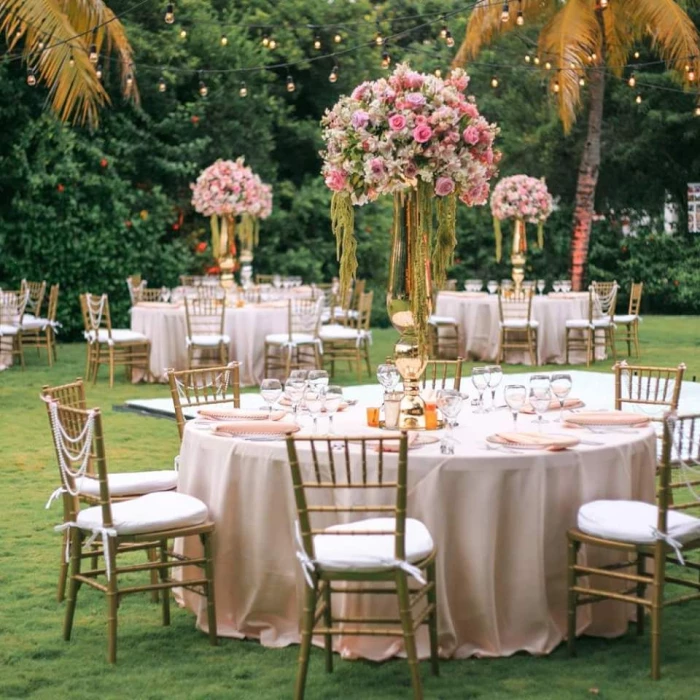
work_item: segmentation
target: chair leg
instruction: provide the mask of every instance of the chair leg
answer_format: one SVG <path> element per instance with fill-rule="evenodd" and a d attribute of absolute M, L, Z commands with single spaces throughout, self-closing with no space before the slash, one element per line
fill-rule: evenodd
<path fill-rule="evenodd" d="M 17 349 L 17 353 L 19 356 L 21 369 L 24 370 L 25 368 L 25 361 L 24 352 L 21 333 L 17 332 L 15 336 L 15 341 Z"/>
<path fill-rule="evenodd" d="M 70 540 L 70 577 L 69 577 L 63 633 L 64 640 L 69 641 L 71 636 L 78 591 L 80 587 L 80 584 L 76 577 L 80 573 L 81 561 L 81 555 L 82 535 L 77 528 L 70 528 L 68 536 Z"/>
<path fill-rule="evenodd" d="M 62 602 L 65 597 L 66 585 L 69 567 L 69 562 L 66 561 L 65 554 L 66 543 L 70 536 L 68 531 L 64 531 L 61 546 L 60 555 L 59 577 L 57 591 L 57 602 Z"/>
<path fill-rule="evenodd" d="M 107 583 L 107 601 L 108 609 L 107 613 L 108 631 L 108 663 L 116 663 L 117 643 L 117 624 L 118 602 L 117 577 L 116 570 L 115 541 L 111 538 L 107 538 L 104 555 L 105 559 L 109 556 L 110 567 L 112 574 Z"/>
<path fill-rule="evenodd" d="M 114 350 L 113 346 L 109 346 L 109 384 L 110 388 L 113 388 L 114 382 L 114 371 L 115 367 L 114 360 Z"/>
<path fill-rule="evenodd" d="M 570 342 L 570 330 L 568 327 L 566 330 L 565 336 L 566 354 L 565 358 L 565 362 L 568 366 L 569 362 Z"/>
<path fill-rule="evenodd" d="M 51 330 L 50 326 L 45 333 L 46 339 L 46 343 L 47 355 L 49 367 L 52 367 L 54 362 L 54 356 L 53 346 L 54 342 L 51 336 Z"/>
<path fill-rule="evenodd" d="M 369 341 L 365 339 L 364 344 L 364 353 L 366 366 L 367 368 L 368 376 L 372 377 L 372 372 L 370 356 L 369 345 Z"/>
<path fill-rule="evenodd" d="M 438 640 L 437 619 L 437 599 L 436 582 L 435 561 L 426 568 L 426 577 L 428 584 L 433 586 L 427 594 L 427 600 L 429 604 L 433 606 L 432 612 L 429 614 L 428 621 L 430 648 L 431 671 L 434 676 L 439 676 Z"/>
<path fill-rule="evenodd" d="M 588 329 L 587 333 L 586 342 L 586 365 L 589 366 L 593 362 L 595 362 L 595 329 Z"/>
<path fill-rule="evenodd" d="M 657 545 L 654 560 L 654 581 L 652 585 L 651 630 L 651 676 L 653 680 L 660 680 L 660 672 L 661 630 L 663 606 L 663 592 L 665 572 L 665 552 L 663 546 Z"/>
<path fill-rule="evenodd" d="M 207 608 L 208 628 L 210 644 L 215 647 L 218 643 L 215 597 L 214 572 L 212 542 L 212 535 L 209 533 L 202 537 L 202 541 L 205 561 L 204 568 L 207 581 Z"/>
<path fill-rule="evenodd" d="M 324 624 L 327 629 L 332 627 L 331 591 L 331 581 L 326 581 L 322 589 L 323 601 L 325 607 L 324 612 Z M 327 673 L 333 672 L 333 659 L 332 636 L 330 633 L 325 633 L 324 638 L 325 664 Z"/>
<path fill-rule="evenodd" d="M 396 582 L 399 610 L 403 631 L 405 647 L 412 683 L 414 700 L 422 700 L 423 696 L 415 639 L 414 626 L 412 617 L 408 584 L 407 575 L 403 570 L 396 571 Z"/>
<path fill-rule="evenodd" d="M 644 624 L 645 606 L 641 605 L 636 605 L 636 629 L 637 635 L 642 635 L 644 631 Z M 637 559 L 636 572 L 638 576 L 642 576 L 646 573 L 645 568 L 646 559 L 643 554 L 639 553 Z M 636 591 L 637 598 L 643 598 L 645 594 L 646 584 L 640 582 L 637 584 Z"/>
<path fill-rule="evenodd" d="M 93 384 L 96 384 L 98 375 L 101 358 L 101 347 L 99 342 L 95 342 L 92 355 L 93 377 Z"/>
<path fill-rule="evenodd" d="M 292 359 L 292 355 L 294 351 L 294 348 L 288 346 L 287 351 L 287 356 L 285 364 L 285 377 L 289 377 L 291 371 Z"/>
<path fill-rule="evenodd" d="M 308 669 L 316 605 L 317 594 L 316 587 L 312 588 L 305 584 L 305 591 L 304 606 L 301 623 L 301 642 L 298 661 L 297 677 L 295 687 L 294 700 L 303 700 Z"/>
<path fill-rule="evenodd" d="M 635 355 L 638 359 L 640 356 L 639 342 L 638 329 L 638 322 L 635 322 L 632 327 L 633 329 L 633 336 L 635 348 Z"/>
<path fill-rule="evenodd" d="M 531 365 L 535 366 L 537 365 L 534 348 L 534 340 L 532 335 L 532 331 L 529 327 L 526 332 L 527 336 L 528 349 L 530 357 Z"/>
<path fill-rule="evenodd" d="M 607 333 L 609 334 L 609 342 L 614 363 L 617 361 L 617 355 L 615 341 L 615 328 L 612 326 L 607 329 Z"/>
<path fill-rule="evenodd" d="M 154 563 L 159 559 L 155 548 L 148 548 L 146 552 L 149 563 Z M 159 580 L 158 569 L 151 569 L 150 574 L 150 580 L 152 585 L 157 584 Z M 159 591 L 156 589 L 151 591 L 151 602 L 155 603 L 159 603 Z"/>
<path fill-rule="evenodd" d="M 164 626 L 170 626 L 170 592 L 168 588 L 161 591 L 162 601 L 162 621 Z M 160 558 L 160 563 L 164 565 L 168 563 L 167 539 L 160 542 L 159 550 Z M 165 583 L 170 580 L 170 575 L 169 570 L 166 566 L 162 566 L 159 572 L 161 582 Z M 155 550 L 151 550 L 155 556 Z M 155 594 L 159 593 L 156 589 Z"/>
<path fill-rule="evenodd" d="M 575 647 L 576 639 L 577 599 L 577 593 L 572 589 L 576 586 L 577 578 L 575 569 L 579 547 L 579 543 L 569 539 L 568 544 L 567 577 L 567 619 L 568 623 L 567 638 L 567 648 L 569 656 L 576 656 L 576 651 Z"/>

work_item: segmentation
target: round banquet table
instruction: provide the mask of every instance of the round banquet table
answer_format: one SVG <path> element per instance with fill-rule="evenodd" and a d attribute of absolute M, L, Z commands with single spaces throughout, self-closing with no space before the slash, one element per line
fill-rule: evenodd
<path fill-rule="evenodd" d="M 546 655 L 562 641 L 566 630 L 566 529 L 575 525 L 579 506 L 595 499 L 635 499 L 654 502 L 655 434 L 650 426 L 633 432 L 596 434 L 549 423 L 545 429 L 581 436 L 587 443 L 562 452 L 530 451 L 515 454 L 486 449 L 485 436 L 512 426 L 509 412 L 501 410 L 479 415 L 464 408 L 455 432 L 460 441 L 453 456 L 441 456 L 438 443 L 409 451 L 408 515 L 426 523 L 437 546 L 437 565 L 440 654 L 445 657 L 502 656 L 522 651 Z M 215 575 L 218 634 L 228 637 L 257 637 L 264 646 L 277 647 L 299 642 L 298 622 L 305 583 L 295 555 L 294 524 L 296 514 L 284 441 L 254 442 L 215 435 L 205 426 L 187 423 L 180 455 L 179 490 L 205 501 L 216 524 Z M 625 633 L 631 607 L 615 601 L 579 608 L 578 630 L 609 637 Z M 381 389 L 373 386 L 348 388 L 345 395 L 361 401 L 335 417 L 337 434 L 378 433 L 365 426 L 365 405 L 378 405 Z M 391 637 L 336 637 L 336 650 L 347 656 L 380 660 L 402 653 L 403 642 Z M 333 603 L 344 616 L 365 615 L 383 617 L 393 612 L 388 596 L 344 596 Z M 206 631 L 206 605 L 204 599 L 183 590 L 179 601 L 196 613 L 198 626 Z M 176 543 L 180 551 L 199 556 L 200 543 L 193 538 Z M 419 654 L 425 659 L 429 650 L 426 627 L 418 633 Z M 589 564 L 613 561 L 607 553 L 586 552 Z M 396 466 L 396 454 L 385 455 L 385 479 Z M 257 395 L 244 395 L 244 407 L 260 407 Z M 523 414 L 521 429 L 527 429 L 532 418 Z M 577 396 L 583 398 L 586 389 L 579 384 Z"/>
<path fill-rule="evenodd" d="M 435 315 L 455 318 L 459 326 L 464 357 L 471 357 L 481 360 L 495 360 L 499 345 L 500 323 L 497 295 L 491 295 L 485 292 L 440 292 L 437 299 Z M 564 364 L 566 359 L 565 324 L 568 319 L 588 319 L 589 296 L 587 292 L 581 293 L 572 292 L 533 296 L 532 319 L 539 322 L 537 348 L 538 364 Z M 505 362 L 530 365 L 529 353 L 509 350 Z M 570 360 L 572 364 L 585 363 L 585 352 L 576 351 L 571 353 Z M 605 359 L 603 348 L 597 348 L 596 359 Z"/>
<path fill-rule="evenodd" d="M 288 304 L 284 301 L 278 301 L 227 308 L 225 314 L 224 333 L 230 337 L 229 359 L 241 362 L 240 381 L 243 386 L 259 384 L 264 375 L 264 339 L 269 334 L 286 332 L 288 325 Z M 187 369 L 186 319 L 184 305 L 152 302 L 136 304 L 131 311 L 131 329 L 146 335 L 151 342 L 150 367 L 153 381 L 167 382 L 165 371 L 170 367 L 178 370 Z M 143 379 L 143 372 L 134 369 L 132 381 L 137 382 Z"/>

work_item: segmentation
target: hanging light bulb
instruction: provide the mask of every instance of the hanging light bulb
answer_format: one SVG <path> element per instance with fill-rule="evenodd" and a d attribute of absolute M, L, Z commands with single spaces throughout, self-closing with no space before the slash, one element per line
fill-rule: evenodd
<path fill-rule="evenodd" d="M 554 82 L 552 88 L 552 89 L 554 93 L 559 93 L 560 91 L 560 84 L 557 78 Z"/>
<path fill-rule="evenodd" d="M 694 110 L 694 114 L 696 117 L 700 117 L 700 105 L 697 105 Z"/>
<path fill-rule="evenodd" d="M 378 30 L 375 36 L 374 40 L 376 45 L 378 46 L 382 46 L 384 42 L 384 39 L 381 33 L 382 32 Z"/>
<path fill-rule="evenodd" d="M 186 39 L 187 35 L 187 33 L 186 29 L 182 28 L 179 33 L 179 37 L 183 40 Z"/>
<path fill-rule="evenodd" d="M 688 73 L 688 80 L 692 82 L 693 81 L 695 80 L 696 75 L 694 70 L 692 68 Z"/>
<path fill-rule="evenodd" d="M 69 65 L 70 67 L 74 67 L 75 65 L 75 60 L 73 55 L 71 54 L 69 58 Z"/>
<path fill-rule="evenodd" d="M 539 56 L 535 56 L 533 59 L 533 63 L 536 65 L 540 65 L 540 60 Z"/>
<path fill-rule="evenodd" d="M 244 98 L 248 96 L 248 91 L 247 86 L 245 81 L 242 81 L 240 85 L 239 92 L 239 97 Z"/>
<path fill-rule="evenodd" d="M 267 48 L 269 45 L 269 38 L 267 33 L 264 33 L 261 41 L 262 45 Z"/>
<path fill-rule="evenodd" d="M 45 47 L 45 42 L 40 40 L 37 45 L 37 47 L 39 51 L 43 51 Z"/>
<path fill-rule="evenodd" d="M 276 49 L 277 45 L 277 43 L 275 39 L 274 38 L 270 38 L 269 40 L 268 47 L 271 51 L 272 50 Z"/>
<path fill-rule="evenodd" d="M 442 72 L 439 68 L 435 70 L 434 73 L 436 77 L 441 78 L 442 76 Z"/>
<path fill-rule="evenodd" d="M 18 28 L 15 33 L 15 38 L 17 39 L 21 38 L 23 32 L 21 28 Z"/>
<path fill-rule="evenodd" d="M 491 87 L 494 88 L 494 89 L 498 87 L 499 83 L 498 78 L 495 76 L 493 76 L 490 82 Z"/>
<path fill-rule="evenodd" d="M 329 82 L 334 83 L 336 83 L 338 79 L 338 75 L 339 69 L 338 65 L 334 65 L 330 74 L 329 75 Z"/>
<path fill-rule="evenodd" d="M 601 10 L 603 10 L 607 8 L 608 4 L 608 0 L 599 0 L 599 5 Z"/>
<path fill-rule="evenodd" d="M 89 60 L 92 64 L 96 64 L 98 60 L 98 56 L 96 44 L 93 42 L 90 47 L 89 54 Z"/>
<path fill-rule="evenodd" d="M 294 81 L 290 73 L 287 77 L 286 80 L 286 88 L 289 93 L 294 92 L 296 88 Z"/>
<path fill-rule="evenodd" d="M 571 69 L 575 69 L 576 68 L 576 64 L 572 61 L 570 63 L 570 67 Z"/>
<path fill-rule="evenodd" d="M 337 45 L 338 44 L 342 42 L 342 35 L 339 33 L 341 32 L 336 32 L 334 36 L 334 41 Z"/>
<path fill-rule="evenodd" d="M 524 58 L 524 59 L 526 63 L 530 63 L 531 61 L 532 60 L 530 55 L 528 54 L 526 54 Z"/>
<path fill-rule="evenodd" d="M 319 50 L 322 48 L 322 44 L 320 36 L 316 35 L 314 39 L 313 46 L 315 50 Z"/>
<path fill-rule="evenodd" d="M 642 98 L 641 94 L 637 94 L 635 101 L 637 104 L 641 104 L 642 102 Z"/>
<path fill-rule="evenodd" d="M 99 64 L 96 69 L 96 76 L 99 81 L 101 81 L 103 76 L 103 71 L 102 66 L 103 65 Z"/>
<path fill-rule="evenodd" d="M 445 24 L 444 23 L 440 30 L 440 35 L 439 33 L 440 38 L 445 39 L 447 38 L 448 30 L 449 32 L 447 25 Z"/>
<path fill-rule="evenodd" d="M 551 70 L 552 66 L 551 62 L 550 61 L 546 61 L 545 64 L 545 69 L 547 70 Z"/>
<path fill-rule="evenodd" d="M 525 22 L 524 17 L 522 10 L 519 10 L 517 14 L 516 20 L 516 24 L 519 26 L 523 26 Z"/>
<path fill-rule="evenodd" d="M 172 3 L 168 3 L 166 7 L 166 11 L 164 16 L 164 20 L 166 24 L 173 24 L 175 20 L 174 10 L 174 6 Z"/>
<path fill-rule="evenodd" d="M 127 76 L 126 81 L 126 88 L 129 89 L 133 86 L 133 77 L 131 73 L 130 72 Z"/>
<path fill-rule="evenodd" d="M 386 49 L 382 52 L 382 56 L 381 63 L 382 67 L 386 69 L 390 67 L 391 63 L 391 57 L 388 51 Z"/>
<path fill-rule="evenodd" d="M 37 82 L 36 74 L 34 68 L 29 68 L 27 74 L 26 81 L 28 86 L 32 87 L 36 86 Z"/>
<path fill-rule="evenodd" d="M 448 30 L 446 38 L 446 43 L 448 47 L 454 47 L 455 43 L 455 41 L 451 33 Z"/>
<path fill-rule="evenodd" d="M 220 40 L 220 44 L 223 46 L 227 46 L 228 42 L 228 39 L 226 35 L 225 34 L 221 36 Z"/>
<path fill-rule="evenodd" d="M 584 76 L 580 76 L 578 82 L 581 87 L 584 87 L 585 85 L 585 80 Z"/>
<path fill-rule="evenodd" d="M 164 77 L 162 76 L 161 76 L 158 83 L 158 88 L 159 92 L 163 93 L 166 92 L 167 88 L 167 84 Z"/>
<path fill-rule="evenodd" d="M 204 98 L 207 97 L 208 93 L 208 88 L 204 81 L 200 79 L 198 89 L 200 96 Z"/>
<path fill-rule="evenodd" d="M 629 79 L 628 78 L 628 83 L 629 87 L 634 88 L 636 84 L 636 79 L 634 75 L 631 75 Z"/>
<path fill-rule="evenodd" d="M 504 2 L 503 6 L 502 7 L 501 18 L 501 22 L 505 23 L 509 21 L 510 17 L 509 9 L 509 5 L 508 2 Z"/>
<path fill-rule="evenodd" d="M 635 59 L 639 59 L 640 57 L 640 53 L 639 51 L 635 51 L 633 55 Z"/>

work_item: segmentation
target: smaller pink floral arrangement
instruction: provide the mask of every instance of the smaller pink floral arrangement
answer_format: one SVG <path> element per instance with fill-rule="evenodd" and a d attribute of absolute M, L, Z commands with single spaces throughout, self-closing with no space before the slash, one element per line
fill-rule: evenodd
<path fill-rule="evenodd" d="M 195 183 L 190 186 L 193 192 L 192 203 L 196 211 L 206 216 L 234 217 L 248 215 L 255 219 L 266 219 L 272 212 L 272 189 L 270 185 L 263 183 L 259 176 L 243 163 L 245 158 L 241 157 L 234 161 L 220 159 L 202 171 Z"/>
<path fill-rule="evenodd" d="M 520 218 L 529 223 L 538 223 L 543 222 L 552 214 L 553 200 L 544 181 L 527 175 L 516 175 L 504 178 L 498 182 L 493 191 L 490 202 L 493 216 L 499 220 Z"/>

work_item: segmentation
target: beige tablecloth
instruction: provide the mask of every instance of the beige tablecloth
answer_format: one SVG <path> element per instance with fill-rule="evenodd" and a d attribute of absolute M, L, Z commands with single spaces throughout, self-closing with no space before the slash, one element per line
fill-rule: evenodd
<path fill-rule="evenodd" d="M 440 316 L 449 316 L 455 318 L 459 324 L 464 357 L 471 357 L 481 360 L 495 360 L 498 351 L 499 337 L 499 313 L 497 296 L 484 293 L 452 292 L 442 292 L 438 295 L 435 313 Z M 568 293 L 570 294 L 537 295 L 533 298 L 532 319 L 539 321 L 537 354 L 539 363 L 564 364 L 566 359 L 565 324 L 566 320 L 588 318 L 588 293 Z M 507 363 L 531 364 L 528 353 L 508 351 L 506 358 Z M 571 352 L 571 363 L 585 363 L 585 352 Z M 600 348 L 597 352 L 597 359 L 605 359 L 604 351 Z"/>
<path fill-rule="evenodd" d="M 253 304 L 238 308 L 226 308 L 224 332 L 230 337 L 229 358 L 241 362 L 240 384 L 247 385 L 259 384 L 263 376 L 264 364 L 263 359 L 264 339 L 267 334 L 286 332 L 288 324 L 288 307 L 286 302 L 270 302 L 263 304 Z M 165 374 L 167 368 L 183 369 L 187 368 L 186 321 L 184 307 L 165 304 L 135 305 L 131 312 L 131 329 L 145 334 L 151 341 L 150 367 L 154 380 L 167 381 Z M 144 374 L 135 370 L 133 378 L 135 383 L 142 379 Z"/>
<path fill-rule="evenodd" d="M 516 454 L 487 450 L 484 438 L 497 429 L 510 429 L 510 418 L 506 410 L 476 416 L 464 409 L 456 432 L 461 442 L 454 457 L 441 456 L 437 444 L 410 451 L 408 515 L 422 520 L 429 528 L 437 546 L 439 638 L 442 656 L 505 656 L 524 650 L 534 654 L 547 654 L 561 642 L 566 629 L 566 529 L 575 525 L 578 506 L 598 498 L 654 500 L 655 433 L 650 427 L 633 434 L 582 434 L 603 444 L 582 446 L 563 452 L 531 452 Z M 282 646 L 299 641 L 298 622 L 304 582 L 295 554 L 293 531 L 295 510 L 284 442 L 248 442 L 213 435 L 199 425 L 188 424 L 181 449 L 179 490 L 204 500 L 216 524 L 215 564 L 218 632 L 225 636 L 259 638 L 264 646 Z M 630 608 L 622 603 L 604 603 L 579 610 L 579 630 L 609 636 L 625 632 Z M 335 648 L 343 654 L 380 660 L 402 652 L 402 642 L 395 639 L 340 637 Z M 346 616 L 360 614 L 384 615 L 392 603 L 383 596 L 359 599 L 348 595 L 336 603 Z M 364 432 L 364 407 L 358 406 L 336 417 L 336 431 Z M 205 602 L 196 595 L 184 593 L 184 602 L 197 613 L 198 625 L 206 630 Z M 425 628 L 418 636 L 420 656 L 429 654 Z M 191 538 L 184 546 L 189 554 L 198 551 L 198 542 Z M 259 396 L 246 395 L 252 407 L 260 403 Z M 567 431 L 557 423 L 550 423 L 549 431 Z M 388 465 L 395 465 L 395 455 L 385 455 Z M 378 394 L 376 386 L 365 390 Z"/>

